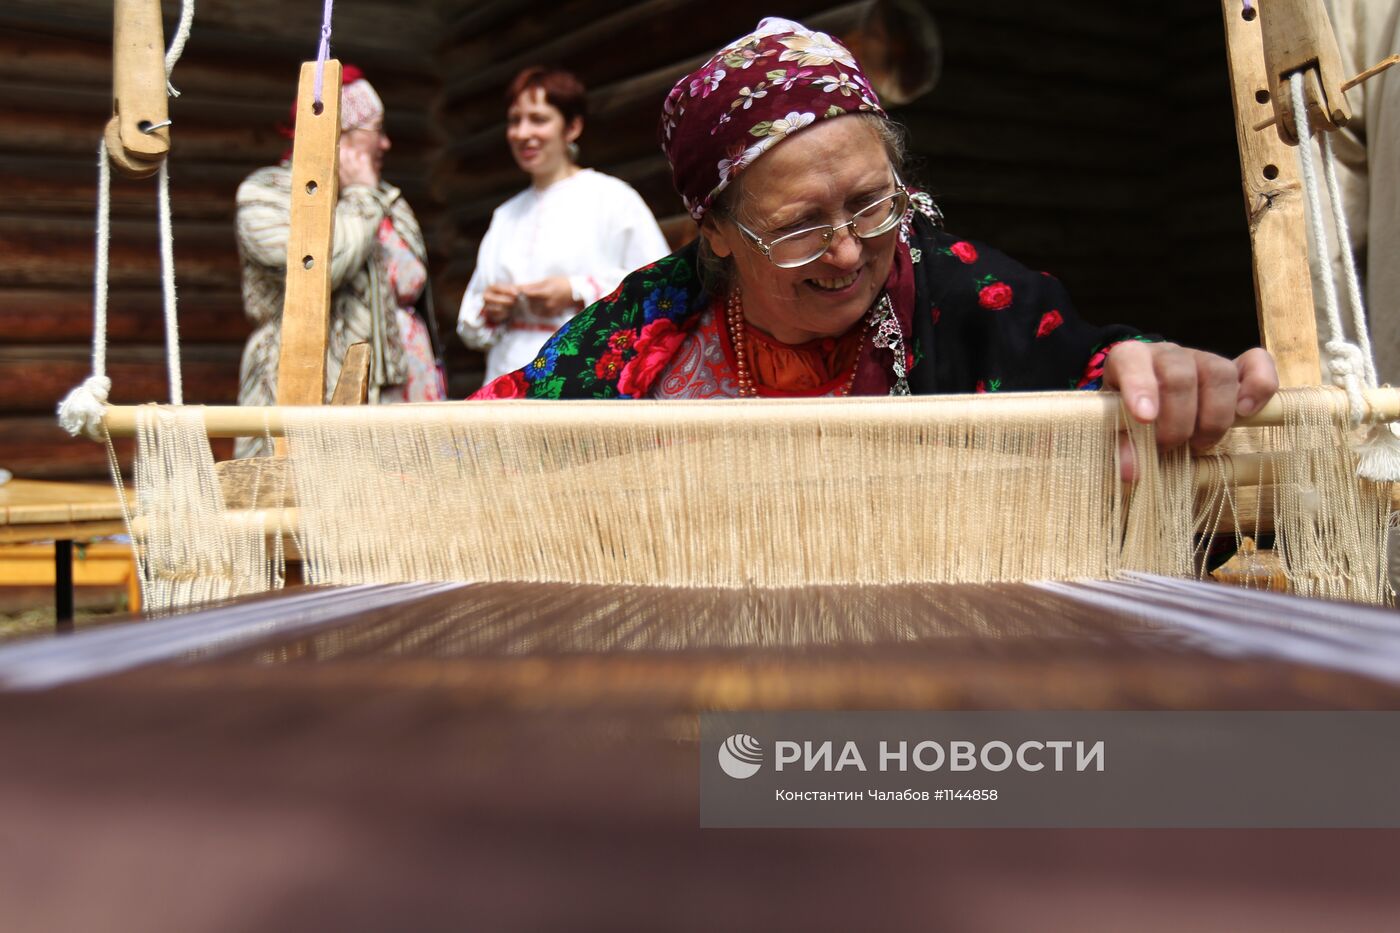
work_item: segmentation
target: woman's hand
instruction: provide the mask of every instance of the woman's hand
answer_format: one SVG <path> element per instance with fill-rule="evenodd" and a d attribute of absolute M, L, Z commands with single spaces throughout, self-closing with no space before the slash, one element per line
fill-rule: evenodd
<path fill-rule="evenodd" d="M 516 286 L 511 284 L 495 284 L 487 286 L 483 296 L 483 314 L 487 321 L 493 325 L 502 323 L 508 320 L 512 311 L 515 306 L 520 289 Z"/>
<path fill-rule="evenodd" d="M 1262 408 L 1278 390 L 1278 378 L 1271 355 L 1261 348 L 1251 349 L 1233 361 L 1203 351 L 1187 349 L 1174 344 L 1128 341 L 1113 347 L 1105 367 L 1104 387 L 1119 390 L 1132 417 L 1143 423 L 1155 422 L 1158 445 L 1166 449 L 1189 441 L 1194 449 L 1206 449 L 1220 440 L 1238 417 L 1250 415 Z"/>
<path fill-rule="evenodd" d="M 522 285 L 519 290 L 530 302 L 533 310 L 543 315 L 555 316 L 577 305 L 570 281 L 564 276 L 554 276 L 532 283 Z"/>
<path fill-rule="evenodd" d="M 377 189 L 379 182 L 379 175 L 373 159 L 370 154 L 361 149 L 351 145 L 346 145 L 343 141 L 339 148 L 339 181 L 341 189 L 356 185 L 361 185 Z"/>
<path fill-rule="evenodd" d="M 1158 447 L 1170 448 L 1189 441 L 1193 449 L 1206 449 L 1220 440 L 1238 417 L 1252 414 L 1264 406 L 1278 389 L 1278 378 L 1272 358 L 1263 348 L 1253 348 L 1232 361 L 1203 351 L 1193 350 L 1168 343 L 1148 344 L 1129 340 L 1111 350 L 1104 372 L 1104 387 L 1119 390 L 1132 417 L 1143 423 L 1155 422 Z M 1123 435 L 1120 445 L 1122 479 L 1127 483 L 1136 479 L 1136 466 L 1131 445 Z"/>

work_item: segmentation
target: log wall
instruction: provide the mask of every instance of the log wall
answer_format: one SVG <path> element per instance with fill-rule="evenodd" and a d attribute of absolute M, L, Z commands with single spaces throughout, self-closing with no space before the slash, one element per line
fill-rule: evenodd
<path fill-rule="evenodd" d="M 0 8 L 0 291 L 0 464 L 18 475 L 47 478 L 100 478 L 106 474 L 106 454 L 96 443 L 68 438 L 54 423 L 56 402 L 90 372 L 97 141 L 110 111 L 111 3 L 98 0 L 61 0 L 41 3 L 20 1 Z M 200 0 L 192 35 L 172 79 L 183 95 L 170 101 L 173 139 L 170 173 L 185 399 L 197 403 L 235 402 L 239 359 L 249 327 L 243 316 L 233 222 L 235 189 L 249 171 L 277 161 L 287 144 L 275 128 L 286 120 L 301 60 L 315 55 L 321 4 L 278 5 L 264 0 Z M 432 135 L 426 107 L 436 90 L 431 55 L 405 56 L 400 50 L 431 41 L 432 9 L 405 13 L 397 3 L 343 3 L 337 8 L 336 53 L 362 66 L 385 99 L 393 148 L 386 159 L 386 176 L 401 187 L 429 225 L 435 220 L 425 180 Z M 167 399 L 155 214 L 155 178 L 135 181 L 113 175 L 108 368 L 116 403 Z M 168 41 L 179 4 L 164 3 Z"/>
<path fill-rule="evenodd" d="M 915 178 L 936 195 L 954 232 L 990 242 L 1033 267 L 1050 270 L 1066 282 L 1084 314 L 1094 320 L 1128 322 L 1191 344 L 1236 354 L 1256 342 L 1247 235 L 1240 217 L 1237 166 L 1222 29 L 1216 8 L 1135 7 L 1098 0 L 968 2 L 964 0 L 921 0 L 936 22 L 945 46 L 942 78 L 932 93 L 892 112 L 909 129 Z M 447 206 L 437 237 L 452 259 L 439 273 L 444 298 L 461 295 L 493 208 L 524 186 L 505 147 L 503 89 L 519 68 L 539 61 L 574 69 L 590 88 L 590 119 L 581 142 L 584 163 L 624 179 L 640 190 L 673 240 L 693 227 L 684 215 L 655 142 L 656 115 L 672 82 L 757 21 L 751 6 L 688 0 L 651 0 L 631 6 L 602 0 L 479 2 L 443 0 L 444 46 L 439 58 L 443 92 L 435 116 L 446 142 L 430 173 L 433 194 Z M 862 4 L 783 0 L 765 9 L 841 34 L 854 25 Z M 457 366 L 465 388 L 478 364 L 464 352 Z"/>

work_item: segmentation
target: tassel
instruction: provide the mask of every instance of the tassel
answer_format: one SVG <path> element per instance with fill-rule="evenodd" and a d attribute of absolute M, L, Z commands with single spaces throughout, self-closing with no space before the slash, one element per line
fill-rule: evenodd
<path fill-rule="evenodd" d="M 102 422 L 111 385 L 110 379 L 105 376 L 91 376 L 81 385 L 75 388 L 62 400 L 57 409 L 60 425 L 73 436 L 83 435 L 94 440 L 103 439 Z"/>
<path fill-rule="evenodd" d="M 1400 482 L 1400 439 L 1390 424 L 1375 425 L 1366 438 L 1354 450 L 1358 458 L 1357 473 L 1362 478 L 1382 483 Z"/>

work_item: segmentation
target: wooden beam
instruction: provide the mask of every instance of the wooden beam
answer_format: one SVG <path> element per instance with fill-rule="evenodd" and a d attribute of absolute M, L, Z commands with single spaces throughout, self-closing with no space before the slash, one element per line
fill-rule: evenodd
<path fill-rule="evenodd" d="M 1275 358 L 1282 386 L 1316 385 L 1321 378 L 1304 221 L 1304 205 L 1296 153 L 1272 131 L 1255 131 L 1253 127 L 1272 112 L 1272 89 L 1265 69 L 1262 37 L 1258 18 L 1245 19 L 1239 0 L 1222 0 L 1246 213 L 1253 252 L 1253 265 L 1258 321 L 1263 344 Z"/>
<path fill-rule="evenodd" d="M 278 405 L 323 404 L 325 397 L 326 350 L 331 300 L 331 266 L 335 210 L 338 199 L 338 143 L 340 127 L 341 64 L 333 59 L 325 62 L 322 99 L 319 104 L 313 99 L 318 65 L 311 61 L 302 66 L 298 97 L 292 165 L 290 232 L 287 251 L 286 280 L 278 380 Z"/>
<path fill-rule="evenodd" d="M 966 421 L 973 406 L 980 423 L 993 424 L 1022 421 L 1028 418 L 1101 418 L 1117 414 L 1120 402 L 1115 393 L 1028 392 L 999 394 L 992 403 L 983 396 L 932 396 L 902 404 L 918 407 L 926 424 Z M 635 407 L 592 400 L 585 401 L 511 400 L 508 409 L 520 415 L 527 413 L 535 426 L 574 429 L 585 423 L 601 428 L 617 423 L 633 423 L 639 416 Z M 872 405 L 812 406 L 770 406 L 762 411 L 752 403 L 744 410 L 794 426 L 819 417 L 838 428 L 847 422 L 873 428 L 885 423 L 900 424 L 908 415 L 897 406 L 879 408 Z M 285 436 L 288 406 L 207 406 L 203 407 L 207 437 Z M 479 401 L 387 406 L 376 411 L 376 417 L 408 426 L 446 422 L 454 413 L 503 409 L 501 402 Z M 1387 422 L 1400 421 L 1400 388 L 1383 387 L 1362 390 L 1372 418 Z M 679 425 L 720 424 L 735 416 L 724 406 L 669 407 L 667 416 Z M 293 416 L 302 424 L 336 425 L 364 418 L 363 414 L 323 405 L 304 406 Z M 104 413 L 104 425 L 113 437 L 132 436 L 136 431 L 140 407 L 109 405 Z M 1285 423 L 1287 399 L 1280 393 L 1253 415 L 1235 420 L 1235 428 L 1260 427 Z M 1339 389 L 1331 389 L 1326 400 L 1333 415 L 1349 411 L 1348 397 Z"/>

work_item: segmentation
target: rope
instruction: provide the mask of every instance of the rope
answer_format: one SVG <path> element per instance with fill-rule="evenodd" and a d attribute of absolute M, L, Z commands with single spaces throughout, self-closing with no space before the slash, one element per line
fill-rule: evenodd
<path fill-rule="evenodd" d="M 1298 147 L 1307 202 L 1310 229 L 1319 254 L 1318 268 L 1322 286 L 1324 307 L 1329 333 L 1324 348 L 1328 354 L 1327 363 L 1334 382 L 1339 382 L 1348 394 L 1352 423 L 1359 426 L 1372 414 L 1362 394 L 1362 387 L 1374 388 L 1378 383 L 1359 280 L 1350 247 L 1350 236 L 1337 182 L 1330 138 L 1323 132 L 1319 141 L 1325 179 L 1332 205 L 1351 315 L 1358 343 L 1346 341 L 1339 311 L 1337 288 L 1327 249 L 1328 244 L 1322 222 L 1320 201 L 1310 142 L 1311 134 L 1303 89 L 1303 75 L 1300 71 L 1290 76 L 1290 90 L 1300 143 Z M 1355 446 L 1358 476 L 1381 483 L 1400 482 L 1400 439 L 1388 423 L 1373 423 L 1363 441 Z"/>
<path fill-rule="evenodd" d="M 94 342 L 92 355 L 94 376 L 105 378 L 105 365 L 107 318 L 110 227 L 110 203 L 111 167 L 104 138 L 98 142 L 98 202 L 96 224 L 94 287 Z"/>
<path fill-rule="evenodd" d="M 171 72 L 181 56 L 189 36 L 194 14 L 194 0 L 183 0 L 180 19 L 178 23 L 176 32 L 169 46 L 165 59 L 165 69 L 167 77 L 167 92 L 169 97 L 180 97 L 180 91 L 173 86 L 169 79 Z"/>
<path fill-rule="evenodd" d="M 1367 384 L 1374 388 L 1378 383 L 1378 379 L 1361 290 L 1359 277 L 1350 245 L 1351 237 L 1338 183 L 1330 133 L 1322 133 L 1319 140 L 1321 149 L 1323 174 L 1331 202 L 1344 274 L 1343 278 L 1354 329 L 1364 362 Z"/>
<path fill-rule="evenodd" d="M 175 405 L 183 405 L 182 377 L 179 348 L 173 245 L 173 233 L 169 197 L 168 158 L 161 162 L 158 178 L 158 218 L 162 272 L 162 286 L 167 348 L 167 363 L 171 402 Z M 178 97 L 180 93 L 169 81 L 169 76 L 182 54 L 189 36 L 194 14 L 195 0 L 182 0 L 180 20 L 166 54 L 167 91 L 170 97 Z"/>
<path fill-rule="evenodd" d="M 60 425 L 73 436 L 82 435 L 98 441 L 104 438 L 102 421 L 112 384 L 105 371 L 109 266 L 111 169 L 105 139 L 98 144 L 98 199 L 95 238 L 92 374 L 62 400 L 57 410 Z M 172 227 L 169 197 L 168 160 L 162 160 L 158 175 L 158 214 L 164 314 L 167 338 L 167 362 L 172 404 L 183 405 L 182 376 L 179 356 Z M 168 79 L 188 40 L 194 14 L 194 0 L 183 0 L 180 20 L 165 57 L 168 95 L 180 96 Z"/>
<path fill-rule="evenodd" d="M 158 177 L 158 218 L 162 275 L 163 304 L 166 334 L 167 360 L 171 405 L 183 405 L 182 380 L 178 332 L 177 305 L 173 251 L 173 236 L 170 205 L 168 159 L 161 162 Z"/>
<path fill-rule="evenodd" d="M 1299 141 L 1298 149 L 1307 204 L 1307 218 L 1313 240 L 1324 260 L 1317 263 L 1322 287 L 1323 306 L 1328 332 L 1324 348 L 1329 356 L 1327 362 L 1334 381 L 1346 390 L 1351 404 L 1352 422 L 1360 424 L 1368 409 L 1360 391 L 1367 369 L 1359 347 L 1346 341 L 1338 307 L 1337 289 L 1330 262 L 1325 261 L 1327 240 L 1322 218 L 1320 197 L 1310 143 L 1311 133 L 1304 95 L 1302 73 L 1298 72 L 1290 76 L 1290 88 Z"/>
<path fill-rule="evenodd" d="M 94 282 L 94 316 L 92 362 L 92 374 L 61 401 L 57 409 L 60 425 L 73 436 L 81 434 L 93 440 L 103 439 L 102 419 L 112 383 L 105 372 L 110 224 L 110 165 L 104 138 L 98 144 L 98 201 L 96 222 Z"/>
<path fill-rule="evenodd" d="M 322 97 L 324 70 L 325 64 L 329 57 L 330 40 L 332 32 L 332 26 L 333 0 L 325 0 L 323 10 L 323 19 L 320 32 L 320 38 L 317 56 L 317 67 L 314 84 L 314 104 L 319 108 L 322 103 Z"/>

